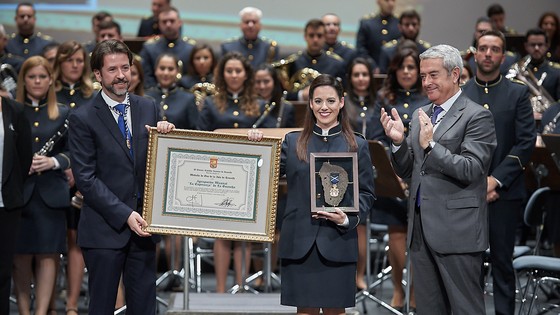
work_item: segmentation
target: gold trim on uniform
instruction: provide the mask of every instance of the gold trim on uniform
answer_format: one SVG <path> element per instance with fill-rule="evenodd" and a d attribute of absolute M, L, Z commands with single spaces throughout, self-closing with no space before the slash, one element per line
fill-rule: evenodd
<path fill-rule="evenodd" d="M 234 123 L 233 127 L 236 128 L 238 128 L 239 124 L 237 123 L 238 122 Z"/>
<path fill-rule="evenodd" d="M 34 127 L 38 127 L 39 126 L 39 122 L 37 121 L 34 122 Z"/>
<path fill-rule="evenodd" d="M 175 44 L 171 42 L 172 43 L 168 43 L 168 47 L 171 48 L 172 48 L 176 45 Z"/>
<path fill-rule="evenodd" d="M 387 35 L 388 34 L 388 30 L 386 29 L 382 29 L 381 31 L 382 35 Z"/>
<path fill-rule="evenodd" d="M 234 116 L 238 116 L 239 114 L 239 112 L 238 111 L 234 111 L 233 114 Z"/>

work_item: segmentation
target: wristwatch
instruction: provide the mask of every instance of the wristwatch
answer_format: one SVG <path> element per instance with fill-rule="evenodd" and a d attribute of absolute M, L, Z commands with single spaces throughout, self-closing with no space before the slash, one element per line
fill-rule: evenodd
<path fill-rule="evenodd" d="M 429 153 L 432 150 L 436 143 L 434 143 L 436 142 L 432 140 L 428 142 L 430 143 L 429 144 L 424 150 L 425 155 Z"/>

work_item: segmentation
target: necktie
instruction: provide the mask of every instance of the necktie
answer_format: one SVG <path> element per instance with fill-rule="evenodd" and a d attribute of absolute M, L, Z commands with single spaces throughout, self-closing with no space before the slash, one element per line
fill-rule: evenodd
<path fill-rule="evenodd" d="M 431 121 L 432 125 L 436 126 L 436 122 L 438 122 L 437 118 L 439 114 L 443 111 L 443 108 L 441 106 L 435 105 L 433 109 L 433 114 L 432 112 Z"/>
<path fill-rule="evenodd" d="M 126 104 L 119 104 L 114 107 L 114 108 L 118 113 L 118 125 L 121 132 L 126 142 L 126 144 L 129 150 L 130 155 L 133 156 L 132 141 L 132 137 L 125 121 L 125 116 Z"/>

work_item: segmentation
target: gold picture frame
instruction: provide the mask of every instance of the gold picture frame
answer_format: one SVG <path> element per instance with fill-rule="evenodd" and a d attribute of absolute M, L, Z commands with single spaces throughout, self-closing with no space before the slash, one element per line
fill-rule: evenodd
<path fill-rule="evenodd" d="M 319 211 L 334 212 L 336 207 L 346 213 L 359 213 L 359 193 L 357 152 L 324 152 L 322 153 L 310 153 L 310 175 L 311 207 L 311 213 L 315 213 Z"/>
<path fill-rule="evenodd" d="M 272 242 L 274 238 L 281 144 L 281 138 L 265 137 L 259 142 L 249 141 L 246 136 L 222 133 L 187 130 L 175 130 L 166 134 L 157 133 L 156 128 L 150 128 L 143 211 L 143 217 L 148 222 L 147 232 L 159 234 L 166 234 L 264 242 Z"/>

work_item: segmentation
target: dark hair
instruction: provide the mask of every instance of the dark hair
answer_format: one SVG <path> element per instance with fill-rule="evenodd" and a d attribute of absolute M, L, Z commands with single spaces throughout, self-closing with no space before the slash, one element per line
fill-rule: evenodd
<path fill-rule="evenodd" d="M 20 2 L 16 7 L 16 16 L 17 14 L 17 13 L 20 7 L 24 6 L 28 6 L 32 8 L 33 10 L 33 14 L 35 14 L 36 13 L 34 5 L 30 2 Z"/>
<path fill-rule="evenodd" d="M 314 92 L 317 87 L 326 86 L 333 87 L 336 91 L 339 99 L 343 99 L 344 95 L 344 91 L 341 82 L 333 76 L 328 74 L 322 74 L 313 80 L 309 89 L 309 103 L 307 109 L 302 131 L 298 139 L 297 144 L 296 153 L 299 160 L 308 162 L 308 147 L 309 139 L 313 131 L 316 121 L 311 105 L 313 101 Z M 343 134 L 348 144 L 348 151 L 352 152 L 357 150 L 357 145 L 354 133 L 348 116 L 344 106 L 340 109 L 338 119 L 341 125 Z"/>
<path fill-rule="evenodd" d="M 144 74 L 141 59 L 139 56 L 135 56 L 132 63 L 131 67 L 132 69 L 132 66 L 136 66 L 138 72 L 139 82 L 135 89 L 132 93 L 139 96 L 144 96 Z"/>
<path fill-rule="evenodd" d="M 419 23 L 420 21 L 421 23 L 421 18 L 419 14 L 416 10 L 410 9 L 411 10 L 406 10 L 401 13 L 399 20 L 399 24 L 402 24 L 403 19 L 407 18 L 410 19 L 417 19 Z"/>
<path fill-rule="evenodd" d="M 154 76 L 160 62 L 163 58 L 167 57 L 172 59 L 175 66 L 177 70 L 177 74 L 181 74 L 182 72 L 182 63 L 175 54 L 169 53 L 164 53 L 166 52 L 162 53 L 158 56 L 154 65 Z"/>
<path fill-rule="evenodd" d="M 112 16 L 109 12 L 105 11 L 98 11 L 92 18 L 92 23 L 93 21 L 97 21 L 101 22 L 105 20 L 107 18 L 111 18 L 112 20 Z"/>
<path fill-rule="evenodd" d="M 120 41 L 113 39 L 98 43 L 95 47 L 91 55 L 90 63 L 92 71 L 97 70 L 101 70 L 104 65 L 104 59 L 105 55 L 114 54 L 126 54 L 129 61 L 129 65 L 131 65 L 133 57 L 132 53 L 126 44 Z"/>
<path fill-rule="evenodd" d="M 216 107 L 220 113 L 223 113 L 227 107 L 227 86 L 224 77 L 225 66 L 228 61 L 233 60 L 239 60 L 244 68 L 246 75 L 246 79 L 243 85 L 244 86 L 240 96 L 239 108 L 244 112 L 244 114 L 250 117 L 255 117 L 260 115 L 260 108 L 254 88 L 254 81 L 253 68 L 245 57 L 240 53 L 236 51 L 232 51 L 225 54 L 220 60 L 214 71 L 214 82 L 216 89 L 216 93 L 213 98 Z"/>
<path fill-rule="evenodd" d="M 500 38 L 502 42 L 502 50 L 505 54 L 506 48 L 506 42 L 504 34 L 500 31 L 496 30 L 492 29 L 494 30 L 484 31 L 476 42 L 476 48 L 478 48 L 478 44 L 481 38 L 485 36 L 495 36 Z"/>
<path fill-rule="evenodd" d="M 505 14 L 505 12 L 503 8 L 500 4 L 493 4 L 489 6 L 487 10 L 487 16 L 490 17 L 500 14 Z"/>
<path fill-rule="evenodd" d="M 529 36 L 544 36 L 547 44 L 550 42 L 550 41 L 545 31 L 539 28 L 531 28 L 533 29 L 529 29 L 526 33 L 524 40 L 525 43 L 529 41 L 528 40 Z"/>
<path fill-rule="evenodd" d="M 474 75 L 473 71 L 469 64 L 466 62 L 462 64 L 464 65 L 463 66 L 464 70 L 466 70 L 469 76 L 469 78 L 472 78 Z"/>
<path fill-rule="evenodd" d="M 475 25 L 477 25 L 481 23 L 487 23 L 492 24 L 492 28 L 494 27 L 492 22 L 489 17 L 483 16 L 481 17 L 479 17 L 476 21 Z"/>
<path fill-rule="evenodd" d="M 304 30 L 305 34 L 309 28 L 316 29 L 321 27 L 325 27 L 324 23 L 319 19 L 312 19 L 308 21 L 305 26 Z"/>
<path fill-rule="evenodd" d="M 351 81 L 352 75 L 353 70 L 356 65 L 364 65 L 368 69 L 368 73 L 370 77 L 370 83 L 368 87 L 368 92 L 369 96 L 373 99 L 375 97 L 375 93 L 376 89 L 375 85 L 373 69 L 371 64 L 366 58 L 362 57 L 356 57 L 349 63 L 346 69 L 346 94 L 350 97 L 345 100 L 346 105 L 353 99 L 357 98 L 354 91 L 354 88 Z M 350 115 L 351 109 L 347 108 Z"/>
<path fill-rule="evenodd" d="M 187 73 L 190 75 L 198 75 L 203 76 L 208 74 L 202 74 L 196 73 L 194 62 L 195 54 L 200 51 L 203 50 L 209 50 L 212 58 L 212 65 L 210 71 L 212 72 L 216 67 L 217 63 L 217 59 L 214 52 L 212 48 L 209 44 L 203 43 L 199 44 L 196 44 L 193 48 L 189 57 L 188 62 Z"/>
<path fill-rule="evenodd" d="M 41 52 L 41 56 L 43 56 L 49 51 L 56 48 L 57 50 L 60 45 L 59 43 L 55 42 L 50 42 L 42 48 Z"/>
<path fill-rule="evenodd" d="M 176 12 L 178 17 L 180 18 L 180 12 L 177 8 L 173 6 L 169 6 L 169 7 L 164 9 L 158 13 L 158 17 L 159 19 L 159 15 L 163 14 L 163 13 Z"/>
<path fill-rule="evenodd" d="M 273 116 L 277 116 L 281 106 L 279 105 L 282 103 L 284 95 L 284 90 L 279 76 L 277 70 L 273 66 L 269 64 L 264 63 L 260 65 L 255 69 L 255 76 L 258 71 L 266 71 L 271 77 L 273 81 L 273 89 L 270 101 L 271 103 L 273 102 L 277 104 L 272 112 Z"/>
<path fill-rule="evenodd" d="M 121 34 L 121 27 L 119 23 L 115 21 L 111 20 L 106 20 L 108 21 L 102 21 L 98 26 L 98 31 L 115 28 L 117 29 L 117 32 L 120 36 Z"/>
<path fill-rule="evenodd" d="M 419 72 L 419 67 L 420 61 L 418 52 L 416 47 L 412 48 L 408 46 L 405 46 L 397 50 L 396 53 L 391 60 L 388 69 L 387 74 L 387 78 L 384 80 L 383 85 L 379 92 L 379 96 L 381 100 L 387 99 L 388 104 L 394 104 L 395 102 L 397 91 L 402 88 L 399 83 L 397 77 L 397 72 L 402 66 L 404 62 L 407 57 L 412 57 Z M 414 88 L 422 92 L 422 85 L 421 80 L 418 74 L 416 83 L 414 84 Z"/>
<path fill-rule="evenodd" d="M 93 85 L 90 74 L 90 70 L 87 66 L 88 56 L 84 48 L 81 44 L 74 40 L 63 42 L 58 48 L 54 66 L 54 71 L 55 91 L 60 91 L 62 88 L 62 84 L 61 80 L 63 75 L 61 67 L 61 63 L 67 60 L 72 57 L 75 53 L 81 51 L 82 57 L 84 61 L 84 68 L 80 77 L 80 90 L 83 95 L 88 98 L 92 95 L 93 91 Z"/>

